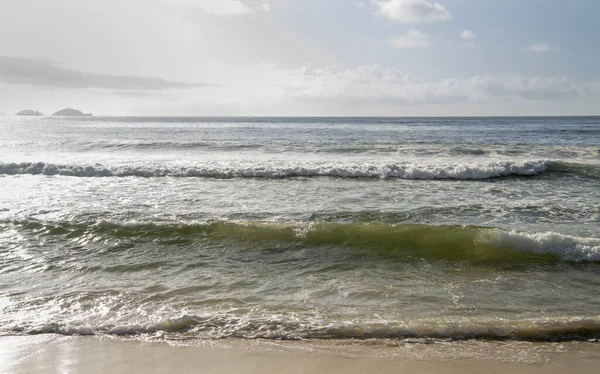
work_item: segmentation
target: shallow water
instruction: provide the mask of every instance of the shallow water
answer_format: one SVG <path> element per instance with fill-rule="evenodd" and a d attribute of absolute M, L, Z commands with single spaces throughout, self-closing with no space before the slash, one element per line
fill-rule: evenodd
<path fill-rule="evenodd" d="M 0 325 L 1 333 L 121 334 L 172 339 L 241 337 L 248 338 L 476 339 L 545 341 L 599 339 L 600 330 L 600 118 L 276 118 L 5 118 L 0 119 Z"/>

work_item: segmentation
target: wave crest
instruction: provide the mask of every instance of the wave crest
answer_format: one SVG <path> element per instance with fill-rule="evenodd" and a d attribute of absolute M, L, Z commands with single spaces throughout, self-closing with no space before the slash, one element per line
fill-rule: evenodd
<path fill-rule="evenodd" d="M 499 161 L 484 163 L 457 163 L 431 164 L 404 162 L 399 163 L 349 162 L 234 162 L 211 163 L 195 165 L 124 165 L 117 166 L 56 164 L 40 162 L 0 163 L 0 175 L 20 175 L 18 174 L 82 177 L 191 177 L 224 179 L 241 178 L 277 179 L 299 177 L 324 177 L 347 178 L 437 180 L 478 180 L 511 176 L 529 176 L 545 173 L 554 162 L 545 160 L 535 161 Z"/>
<path fill-rule="evenodd" d="M 90 224 L 72 224 L 68 223 L 50 224 L 32 220 L 16 222 L 5 222 L 1 225 L 16 225 L 18 230 L 31 230 L 40 235 L 62 235 L 71 239 L 78 237 L 86 238 L 91 237 L 123 242 L 128 240 L 169 241 L 175 238 L 189 242 L 222 242 L 228 240 L 260 248 L 262 243 L 268 246 L 274 243 L 291 249 L 307 246 L 326 246 L 336 245 L 397 258 L 426 258 L 459 261 L 482 261 L 492 263 L 516 263 L 543 261 L 600 262 L 600 238 L 584 238 L 552 232 L 539 233 L 511 231 L 495 228 L 469 226 L 368 223 L 301 222 L 287 223 L 259 222 L 227 222 L 223 221 L 199 223 L 117 223 L 104 221 Z"/>
<path fill-rule="evenodd" d="M 482 232 L 477 240 L 498 247 L 505 247 L 520 251 L 541 254 L 551 254 L 559 256 L 561 259 L 575 261 L 600 261 L 600 239 L 592 238 L 582 238 L 553 232 L 539 233 L 531 233 L 512 231 L 490 230 Z"/>

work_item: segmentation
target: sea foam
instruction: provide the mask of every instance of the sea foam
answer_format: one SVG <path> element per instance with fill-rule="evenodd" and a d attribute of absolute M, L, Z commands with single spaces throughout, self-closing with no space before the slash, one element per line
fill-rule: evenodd
<path fill-rule="evenodd" d="M 275 179 L 297 177 L 324 177 L 347 178 L 433 180 L 442 179 L 467 180 L 477 180 L 510 176 L 529 176 L 546 172 L 553 162 L 546 160 L 533 160 L 529 161 L 496 161 L 484 163 L 429 163 L 407 162 L 390 163 L 374 162 L 337 162 L 333 161 L 305 162 L 275 161 L 253 162 L 212 162 L 189 165 L 117 165 L 111 166 L 99 165 L 57 164 L 40 162 L 0 163 L 0 175 L 16 175 L 20 174 L 83 177 L 192 177 L 225 179 L 236 178 L 248 178 Z"/>
<path fill-rule="evenodd" d="M 155 316 L 147 316 L 145 321 L 130 315 L 130 323 L 121 320 L 121 324 L 101 323 L 91 327 L 82 321 L 44 324 L 31 328 L 12 326 L 8 331 L 35 334 L 54 333 L 64 335 L 114 335 L 148 337 L 161 340 L 241 338 L 250 339 L 299 340 L 304 339 L 405 339 L 412 342 L 455 341 L 476 339 L 483 340 L 513 340 L 535 342 L 578 341 L 596 341 L 600 336 L 600 321 L 596 318 L 545 318 L 528 320 L 468 319 L 458 320 L 416 320 L 392 323 L 388 322 L 379 323 L 366 321 L 362 323 L 350 322 L 334 324 L 323 324 L 323 321 L 304 315 L 268 315 L 259 313 L 251 318 L 223 314 L 195 315 L 182 315 L 170 318 L 160 319 Z"/>
<path fill-rule="evenodd" d="M 498 247 L 504 247 L 524 252 L 528 252 L 540 254 L 552 254 L 557 256 L 564 260 L 571 261 L 600 261 L 600 239 L 596 238 L 585 238 L 572 236 L 554 232 L 536 233 L 511 231 L 503 231 L 498 229 L 482 231 L 477 240 L 483 243 L 489 244 Z"/>

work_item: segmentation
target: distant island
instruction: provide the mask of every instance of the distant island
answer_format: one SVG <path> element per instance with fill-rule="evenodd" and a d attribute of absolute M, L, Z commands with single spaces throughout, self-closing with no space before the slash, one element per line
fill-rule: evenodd
<path fill-rule="evenodd" d="M 18 116 L 43 116 L 43 113 L 37 111 L 31 110 L 27 109 L 29 110 L 24 110 L 17 113 L 15 114 Z"/>
<path fill-rule="evenodd" d="M 92 116 L 92 114 L 86 114 L 78 110 L 70 108 L 66 108 L 66 109 L 61 110 L 53 114 L 53 116 Z"/>

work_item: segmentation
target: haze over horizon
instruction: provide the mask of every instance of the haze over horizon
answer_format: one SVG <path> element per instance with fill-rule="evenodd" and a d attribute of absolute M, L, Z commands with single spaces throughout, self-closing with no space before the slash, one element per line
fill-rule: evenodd
<path fill-rule="evenodd" d="M 80 1 L 76 0 L 0 0 L 0 112 L 12 114 L 27 108 L 50 114 L 67 106 L 100 115 L 369 116 L 600 115 L 600 72 L 596 66 L 600 53 L 600 34 L 596 25 L 600 2 L 589 0 L 486 0 L 326 0 L 101 0 Z"/>

